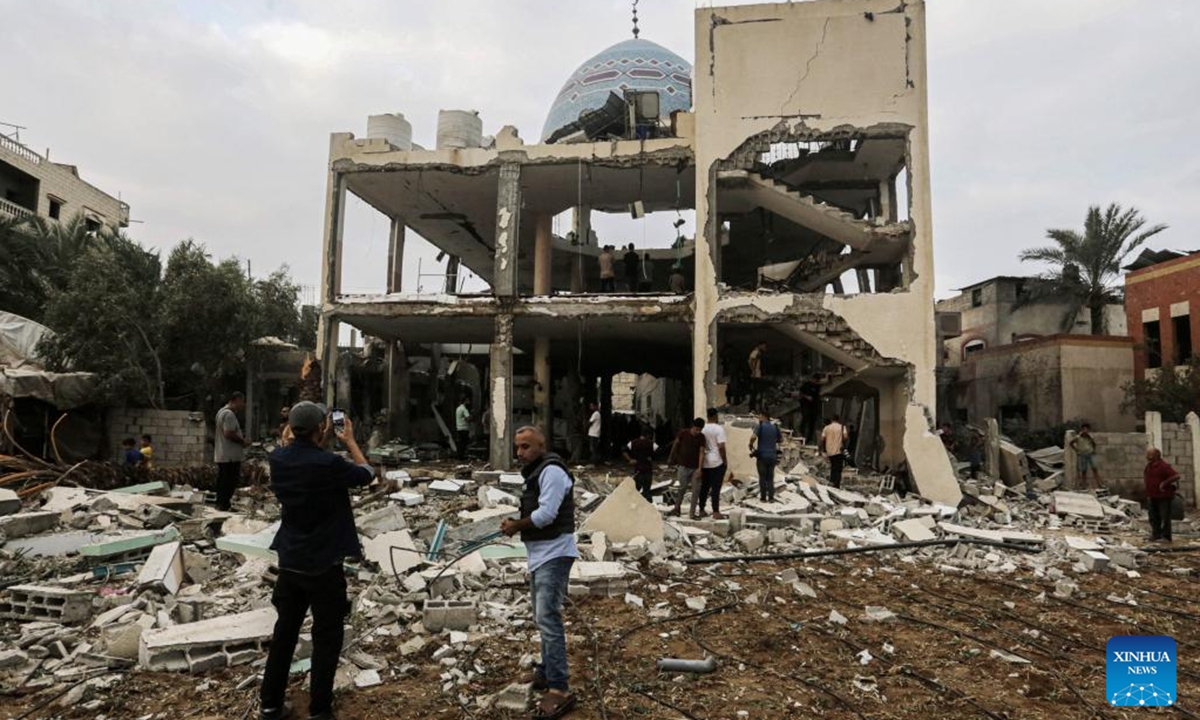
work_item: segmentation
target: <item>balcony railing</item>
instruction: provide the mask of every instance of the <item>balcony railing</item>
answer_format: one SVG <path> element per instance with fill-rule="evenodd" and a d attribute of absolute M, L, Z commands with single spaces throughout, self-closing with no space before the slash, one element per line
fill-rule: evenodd
<path fill-rule="evenodd" d="M 0 199 L 0 214 L 6 214 L 21 219 L 34 217 L 36 213 L 28 209 L 4 199 Z"/>
<path fill-rule="evenodd" d="M 0 135 L 0 147 L 36 165 L 40 165 L 44 159 L 42 156 L 24 145 L 4 135 Z"/>

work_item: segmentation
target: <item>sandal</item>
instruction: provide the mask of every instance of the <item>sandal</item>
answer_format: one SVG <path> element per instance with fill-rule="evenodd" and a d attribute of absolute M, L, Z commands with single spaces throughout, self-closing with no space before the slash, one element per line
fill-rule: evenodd
<path fill-rule="evenodd" d="M 573 694 L 562 694 L 557 691 L 550 691 L 543 697 L 533 715 L 534 720 L 555 720 L 564 716 L 574 709 L 576 698 Z"/>

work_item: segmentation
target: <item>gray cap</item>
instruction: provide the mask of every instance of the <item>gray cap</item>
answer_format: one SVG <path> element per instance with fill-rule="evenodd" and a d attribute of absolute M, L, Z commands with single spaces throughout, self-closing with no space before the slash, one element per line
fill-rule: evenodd
<path fill-rule="evenodd" d="M 289 412 L 288 423 L 295 435 L 300 436 L 307 436 L 317 429 L 324 423 L 327 412 L 324 406 L 310 401 L 303 401 L 294 405 Z"/>

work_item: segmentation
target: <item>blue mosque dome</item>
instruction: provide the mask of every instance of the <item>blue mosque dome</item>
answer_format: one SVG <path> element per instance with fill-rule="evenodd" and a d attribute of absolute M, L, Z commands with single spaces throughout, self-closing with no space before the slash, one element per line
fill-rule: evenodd
<path fill-rule="evenodd" d="M 673 52 L 651 41 L 635 38 L 620 42 L 604 50 L 582 63 L 570 76 L 554 100 L 542 131 L 542 142 L 557 130 L 577 120 L 581 112 L 601 108 L 612 91 L 621 96 L 625 90 L 659 90 L 661 115 L 665 118 L 675 110 L 689 110 L 691 106 L 691 65 Z"/>

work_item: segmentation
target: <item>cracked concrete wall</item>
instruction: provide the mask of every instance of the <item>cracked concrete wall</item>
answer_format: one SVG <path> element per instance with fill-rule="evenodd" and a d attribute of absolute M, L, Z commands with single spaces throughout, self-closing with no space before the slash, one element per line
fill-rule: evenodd
<path fill-rule="evenodd" d="M 883 355 L 909 363 L 908 382 L 891 383 L 904 389 L 902 394 L 880 392 L 892 423 L 883 440 L 892 453 L 903 447 L 921 494 L 955 504 L 960 497 L 948 458 L 929 429 L 929 416 L 936 403 L 931 206 L 929 181 L 924 3 L 905 0 L 819 0 L 814 2 L 709 8 L 696 10 L 694 109 L 696 128 L 697 204 L 696 297 L 693 355 L 695 408 L 699 412 L 708 402 L 711 387 L 712 331 L 722 303 L 711 247 L 718 231 L 711 192 L 719 164 L 734 155 L 751 137 L 773 129 L 812 134 L 900 125 L 908 128 L 909 215 L 914 226 L 913 251 L 906 263 L 907 288 L 887 294 L 823 298 L 824 306 L 844 318 L 855 331 Z"/>

